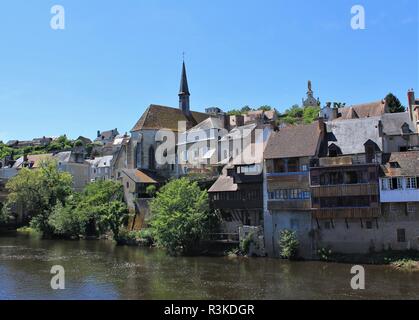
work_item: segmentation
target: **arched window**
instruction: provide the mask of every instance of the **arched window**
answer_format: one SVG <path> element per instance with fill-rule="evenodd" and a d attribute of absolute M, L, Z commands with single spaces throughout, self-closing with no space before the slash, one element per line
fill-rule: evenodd
<path fill-rule="evenodd" d="M 154 148 L 152 145 L 149 149 L 149 158 L 148 156 L 149 164 L 149 170 L 154 170 L 155 168 L 155 153 Z"/>

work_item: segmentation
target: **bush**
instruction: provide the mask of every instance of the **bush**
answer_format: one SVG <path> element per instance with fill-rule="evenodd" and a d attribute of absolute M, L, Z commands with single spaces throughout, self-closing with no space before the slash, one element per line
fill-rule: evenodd
<path fill-rule="evenodd" d="M 256 233 L 252 232 L 248 234 L 246 238 L 241 241 L 240 245 L 240 249 L 244 255 L 248 255 L 250 251 L 250 247 L 253 242 L 255 234 Z"/>
<path fill-rule="evenodd" d="M 211 213 L 209 209 L 208 195 L 206 191 L 201 190 L 196 182 L 192 182 L 186 178 L 182 178 L 170 182 L 162 188 L 155 198 L 150 203 L 150 207 L 152 215 L 150 226 L 153 237 L 157 244 L 167 249 L 168 253 L 172 255 L 183 254 L 190 254 L 198 247 L 199 243 L 213 228 L 216 215 Z"/>
<path fill-rule="evenodd" d="M 281 250 L 281 257 L 285 259 L 291 259 L 289 260 L 296 258 L 298 250 L 299 245 L 299 241 L 298 240 L 295 232 L 288 230 L 282 230 L 280 234 L 280 238 L 279 243 Z"/>
<path fill-rule="evenodd" d="M 68 204 L 66 207 L 61 204 L 57 204 L 54 208 L 48 220 L 48 224 L 53 228 L 53 234 L 68 237 L 77 237 L 81 235 L 85 235 L 87 226 L 89 221 L 88 217 L 81 212 L 83 211 L 77 210 L 77 205 L 73 204 Z"/>

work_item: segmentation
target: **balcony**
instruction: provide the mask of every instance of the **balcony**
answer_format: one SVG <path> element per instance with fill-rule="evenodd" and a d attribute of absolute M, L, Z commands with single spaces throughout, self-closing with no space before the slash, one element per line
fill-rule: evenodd
<path fill-rule="evenodd" d="M 353 208 L 342 208 L 324 209 L 312 210 L 312 217 L 315 219 L 372 219 L 381 217 L 381 210 L 379 206 L 377 207 Z"/>
<path fill-rule="evenodd" d="M 269 200 L 268 203 L 268 210 L 272 211 L 281 210 L 311 210 L 311 201 L 309 200 L 288 200 L 284 201 L 280 200 Z"/>
<path fill-rule="evenodd" d="M 379 195 L 379 189 L 378 184 L 354 184 L 352 185 L 348 184 L 344 184 L 346 185 L 312 186 L 311 190 L 313 197 L 321 198 L 322 197 L 332 197 L 353 196 L 378 195 Z"/>

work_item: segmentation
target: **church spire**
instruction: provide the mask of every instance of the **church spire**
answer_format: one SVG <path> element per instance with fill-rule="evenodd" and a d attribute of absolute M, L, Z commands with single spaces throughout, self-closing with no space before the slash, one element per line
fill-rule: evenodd
<path fill-rule="evenodd" d="M 190 103 L 189 99 L 190 95 L 188 84 L 187 77 L 185 62 L 183 61 L 182 71 L 180 87 L 179 96 L 179 107 L 183 112 L 186 116 L 190 114 Z"/>

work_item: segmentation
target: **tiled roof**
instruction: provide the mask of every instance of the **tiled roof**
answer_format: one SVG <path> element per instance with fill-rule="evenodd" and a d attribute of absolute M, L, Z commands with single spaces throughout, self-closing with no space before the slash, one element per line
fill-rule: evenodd
<path fill-rule="evenodd" d="M 233 178 L 229 176 L 223 175 L 221 175 L 211 187 L 208 191 L 209 193 L 220 192 L 234 192 L 238 190 L 238 186 L 234 182 Z"/>
<path fill-rule="evenodd" d="M 409 152 L 404 152 L 392 153 L 389 160 L 386 165 L 382 166 L 384 172 L 386 176 L 392 177 L 403 176 L 419 176 L 419 151 L 413 151 Z M 391 163 L 397 163 L 397 167 L 393 168 Z"/>
<path fill-rule="evenodd" d="M 390 113 L 384 114 L 381 118 L 382 123 L 383 127 L 383 132 L 388 135 L 400 135 L 402 132 L 402 128 L 405 123 L 409 126 L 409 130 L 413 133 L 414 127 L 409 114 L 408 112 L 403 112 L 401 113 Z"/>
<path fill-rule="evenodd" d="M 319 122 L 317 121 L 309 125 L 303 125 L 289 126 L 271 134 L 266 147 L 264 157 L 266 159 L 285 158 L 302 157 L 315 156 L 321 139 L 321 131 L 319 127 Z"/>
<path fill-rule="evenodd" d="M 29 165 L 30 164 L 32 163 L 31 169 L 32 168 L 38 168 L 40 165 L 42 161 L 53 159 L 53 154 L 41 154 L 39 155 L 29 155 L 27 156 Z M 17 160 L 13 166 L 13 168 L 19 169 L 23 168 L 24 161 L 24 157 L 22 156 Z"/>
<path fill-rule="evenodd" d="M 338 112 L 342 115 L 336 120 L 344 120 L 358 118 L 363 118 L 379 116 L 383 115 L 386 111 L 386 104 L 385 100 L 381 100 L 375 102 L 363 104 L 355 105 L 343 108 L 339 108 Z"/>
<path fill-rule="evenodd" d="M 121 171 L 136 183 L 153 184 L 157 184 L 164 181 L 164 179 L 156 174 L 152 172 L 147 170 L 129 169 L 125 169 Z"/>
<path fill-rule="evenodd" d="M 184 115 L 180 109 L 165 106 L 155 105 L 150 105 L 139 120 L 131 131 L 138 131 L 146 129 L 158 130 L 161 129 L 169 129 L 173 131 L 178 131 L 178 122 L 183 121 L 188 121 L 188 118 Z M 196 123 L 200 123 L 206 119 L 210 117 L 210 115 L 205 113 L 195 112 L 192 111 L 191 114 Z"/>
<path fill-rule="evenodd" d="M 370 118 L 351 119 L 339 121 L 331 121 L 327 122 L 327 129 L 328 143 L 329 147 L 333 144 L 339 148 L 343 155 L 358 154 L 365 153 L 365 149 L 364 144 L 369 140 L 373 141 L 382 151 L 383 149 L 383 139 L 380 137 L 379 128 L 381 117 L 368 117 Z"/>

